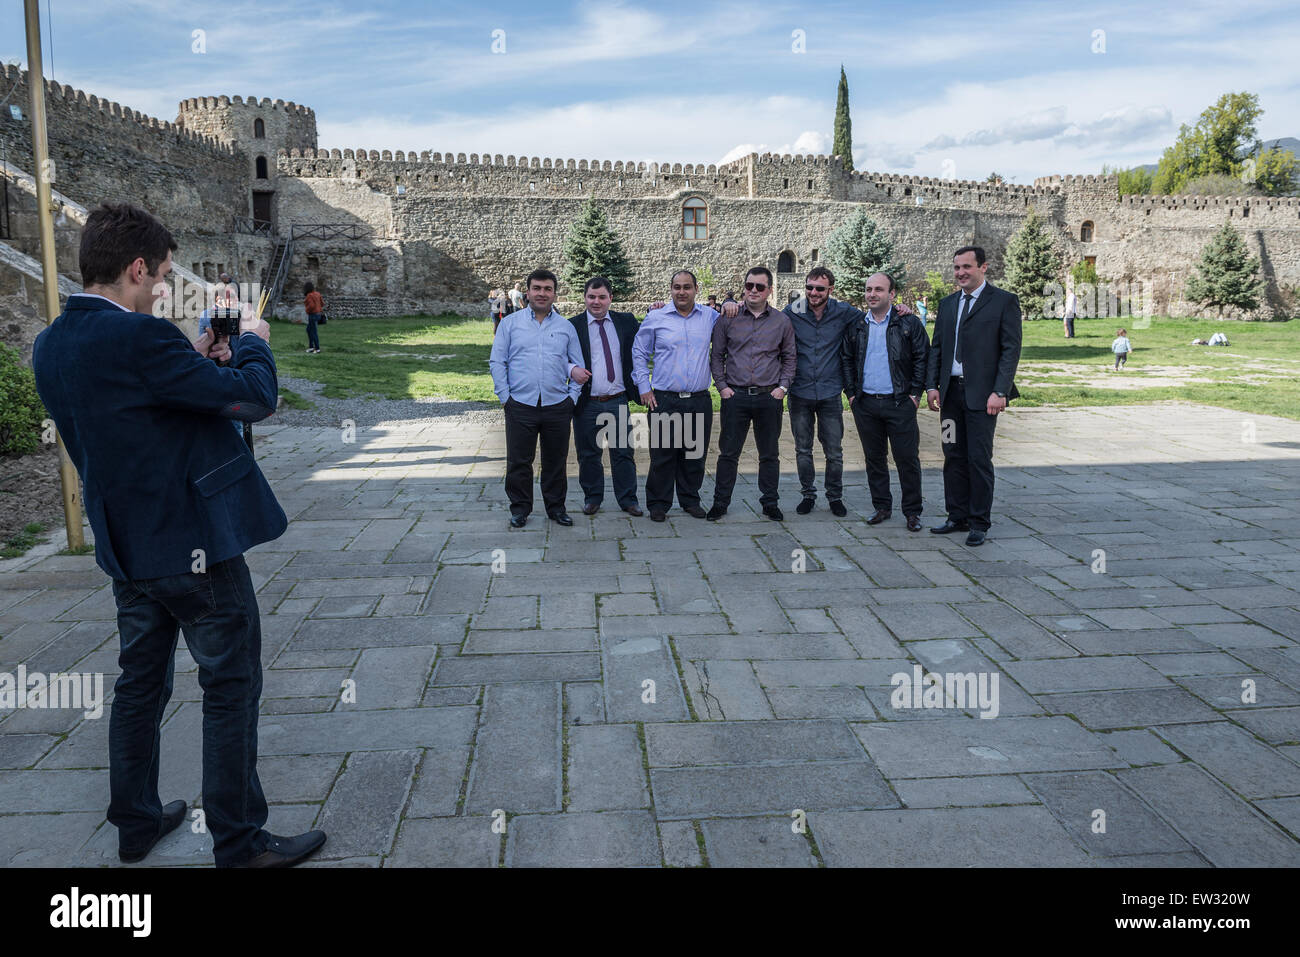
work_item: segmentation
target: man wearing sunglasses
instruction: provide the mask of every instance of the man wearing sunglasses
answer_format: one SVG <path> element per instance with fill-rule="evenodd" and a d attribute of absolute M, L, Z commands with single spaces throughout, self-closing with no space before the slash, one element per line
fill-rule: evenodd
<path fill-rule="evenodd" d="M 830 510 L 837 517 L 846 517 L 847 510 L 842 501 L 843 456 L 842 452 L 843 416 L 840 394 L 844 390 L 839 348 L 846 329 L 866 315 L 847 302 L 833 299 L 834 276 L 827 267 L 817 266 L 808 273 L 805 283 L 805 295 L 784 309 L 791 322 L 796 342 L 797 364 L 788 402 L 791 429 L 795 446 L 797 471 L 803 497 L 795 512 L 804 516 L 814 509 L 816 497 L 816 474 L 812 448 L 814 427 L 826 460 L 824 489 Z"/>
<path fill-rule="evenodd" d="M 714 382 L 721 396 L 721 430 L 713 504 L 706 517 L 714 522 L 727 512 L 736 480 L 740 455 L 752 421 L 759 458 L 760 503 L 764 516 L 780 522 L 784 517 L 778 506 L 778 488 L 780 473 L 779 442 L 783 413 L 783 400 L 796 373 L 795 335 L 788 316 L 767 302 L 774 283 L 771 270 L 759 265 L 747 273 L 744 284 L 744 308 L 734 317 L 723 317 L 714 324 L 710 364 Z"/>

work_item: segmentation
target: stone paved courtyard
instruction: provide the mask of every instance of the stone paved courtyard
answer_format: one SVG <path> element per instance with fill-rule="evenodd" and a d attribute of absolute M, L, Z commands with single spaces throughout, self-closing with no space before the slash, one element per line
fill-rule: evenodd
<path fill-rule="evenodd" d="M 673 511 L 664 525 L 609 510 L 585 518 L 571 460 L 568 529 L 548 523 L 539 504 L 527 529 L 507 529 L 503 428 L 480 417 L 364 429 L 347 445 L 338 431 L 259 425 L 258 458 L 292 522 L 285 536 L 248 554 L 263 613 L 265 684 L 260 731 L 261 773 L 276 833 L 328 830 L 319 866 L 860 865 L 1297 866 L 1300 854 L 1300 423 L 1202 407 L 1176 406 L 1011 411 L 998 428 L 995 524 L 985 547 L 904 529 L 901 512 L 873 528 L 857 436 L 845 435 L 848 518 L 793 514 L 799 497 L 787 427 L 782 450 L 782 524 L 758 515 L 752 438 L 730 514 L 714 525 Z M 106 824 L 108 723 L 71 710 L 14 710 L 0 721 L 0 864 L 116 866 L 116 830 Z M 117 676 L 113 594 L 91 558 L 34 554 L 0 564 L 0 670 L 101 672 Z M 194 666 L 182 643 L 163 735 L 162 798 L 199 801 L 201 704 Z M 998 717 L 981 719 L 979 706 L 903 709 L 891 705 L 891 676 L 929 671 L 998 675 Z M 210 837 L 183 827 L 160 843 L 146 865 L 211 865 Z M 922 413 L 927 526 L 943 519 L 936 419 Z M 716 425 L 704 501 L 708 505 L 716 459 Z"/>

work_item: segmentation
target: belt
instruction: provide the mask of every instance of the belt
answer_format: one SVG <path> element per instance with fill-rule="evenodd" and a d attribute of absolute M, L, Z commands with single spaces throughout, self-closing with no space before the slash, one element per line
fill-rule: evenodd
<path fill-rule="evenodd" d="M 863 393 L 866 397 L 878 399 L 892 399 L 895 397 L 893 393 L 883 394 Z"/>
<path fill-rule="evenodd" d="M 593 395 L 589 396 L 591 400 L 599 402 L 605 402 L 625 397 L 626 393 L 619 393 L 605 396 L 597 396 Z"/>
<path fill-rule="evenodd" d="M 680 398 L 691 398 L 709 395 L 709 389 L 694 392 L 686 391 L 681 391 L 654 389 L 653 392 L 675 395 Z"/>
<path fill-rule="evenodd" d="M 777 388 L 777 383 L 769 386 L 733 386 L 734 391 L 738 393 L 744 393 L 751 395 L 767 394 Z"/>

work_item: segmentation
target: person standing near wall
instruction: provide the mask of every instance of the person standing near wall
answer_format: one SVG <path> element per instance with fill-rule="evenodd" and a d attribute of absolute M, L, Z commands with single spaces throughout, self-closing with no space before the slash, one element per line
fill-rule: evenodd
<path fill-rule="evenodd" d="M 303 288 L 305 298 L 304 303 L 307 316 L 308 353 L 317 353 L 321 352 L 318 333 L 318 322 L 324 310 L 322 297 L 311 282 L 305 282 Z"/>

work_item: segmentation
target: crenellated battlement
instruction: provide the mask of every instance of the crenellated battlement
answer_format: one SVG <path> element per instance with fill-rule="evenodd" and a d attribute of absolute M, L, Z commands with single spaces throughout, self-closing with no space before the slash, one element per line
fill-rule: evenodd
<path fill-rule="evenodd" d="M 87 118 L 92 122 L 102 122 L 108 118 L 125 124 L 133 124 L 156 133 L 173 136 L 192 144 L 226 156 L 234 155 L 234 149 L 213 137 L 187 129 L 182 125 L 159 119 L 117 103 L 55 81 L 45 80 L 45 87 L 48 106 L 52 109 L 62 105 L 80 112 L 98 114 Z M 28 70 L 7 64 L 0 64 L 3 80 L 8 84 L 16 82 L 23 92 L 16 90 L 10 101 L 24 106 L 29 99 L 26 89 L 29 82 Z"/>
<path fill-rule="evenodd" d="M 1193 194 L 1163 195 L 1129 194 L 1120 199 L 1121 205 L 1131 208 L 1155 208 L 1200 210 L 1221 208 L 1225 209 L 1244 208 L 1253 208 L 1265 210 L 1277 210 L 1300 209 L 1300 197 L 1276 197 L 1229 195 L 1197 195 Z"/>
<path fill-rule="evenodd" d="M 281 111 L 293 115 L 315 118 L 314 110 L 309 107 L 280 99 L 250 96 L 246 99 L 238 95 L 231 96 L 222 95 L 213 97 L 195 97 L 181 100 L 179 104 L 180 113 L 229 108 L 233 106 L 249 107 L 257 109 Z"/>
<path fill-rule="evenodd" d="M 301 149 L 278 150 L 277 159 L 336 160 L 354 160 L 401 163 L 412 165 L 468 166 L 472 167 L 612 172 L 665 173 L 688 175 L 716 175 L 720 168 L 712 164 L 669 163 L 552 158 L 491 154 L 446 153 L 423 151 L 348 149 Z"/>

